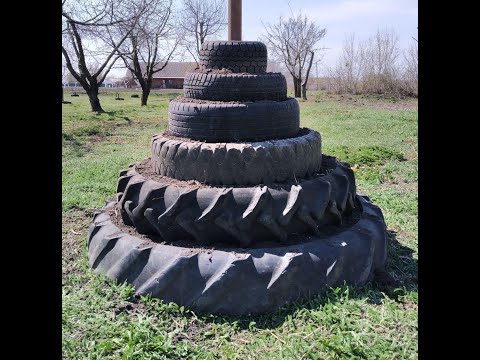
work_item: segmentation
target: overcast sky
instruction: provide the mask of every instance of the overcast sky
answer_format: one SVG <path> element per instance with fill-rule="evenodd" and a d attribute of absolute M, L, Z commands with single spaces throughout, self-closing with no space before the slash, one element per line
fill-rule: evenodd
<path fill-rule="evenodd" d="M 401 48 L 407 48 L 412 41 L 412 37 L 418 38 L 417 34 L 418 20 L 418 5 L 416 0 L 242 0 L 242 40 L 256 40 L 265 33 L 262 23 L 272 23 L 281 16 L 286 17 L 290 16 L 292 9 L 296 14 L 300 11 L 308 16 L 309 20 L 314 21 L 320 26 L 327 28 L 327 33 L 318 45 L 326 48 L 322 62 L 327 65 L 333 65 L 339 55 L 345 36 L 354 33 L 357 39 L 366 39 L 378 29 L 391 28 L 398 34 Z M 227 39 L 226 29 L 218 38 Z M 182 0 L 176 0 L 178 4 Z M 318 72 L 322 72 L 320 67 Z"/>

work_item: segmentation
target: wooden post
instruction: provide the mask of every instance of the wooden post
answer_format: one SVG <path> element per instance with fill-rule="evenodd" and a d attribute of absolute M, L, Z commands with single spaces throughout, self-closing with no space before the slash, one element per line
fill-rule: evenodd
<path fill-rule="evenodd" d="M 242 23 L 242 0 L 229 0 L 228 7 L 228 40 L 235 40 L 242 41 L 242 33 L 241 29 Z"/>

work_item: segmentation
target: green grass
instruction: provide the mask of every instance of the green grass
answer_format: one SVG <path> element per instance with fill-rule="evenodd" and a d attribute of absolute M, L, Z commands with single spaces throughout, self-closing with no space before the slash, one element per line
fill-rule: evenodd
<path fill-rule="evenodd" d="M 355 166 L 358 191 L 366 194 L 383 210 L 388 227 L 389 255 L 387 270 L 391 279 L 359 287 L 344 286 L 328 290 L 325 296 L 302 300 L 270 315 L 233 317 L 196 314 L 188 309 L 147 297 L 137 299 L 131 286 L 115 283 L 93 273 L 88 265 L 85 241 L 93 210 L 103 206 L 106 200 L 114 196 L 118 172 L 130 163 L 149 157 L 150 136 L 164 130 L 167 124 L 168 100 L 176 95 L 152 93 L 148 107 L 139 107 L 139 99 L 130 98 L 130 93 L 122 93 L 123 101 L 114 101 L 115 93 L 100 94 L 101 103 L 107 113 L 100 115 L 90 114 L 87 97 L 65 98 L 74 104 L 63 105 L 63 256 L 62 260 L 63 304 L 62 309 L 63 357 L 67 359 L 384 359 L 417 359 L 417 114 L 415 101 L 356 97 L 342 98 L 321 93 L 310 93 L 308 101 L 301 101 L 301 125 L 315 129 L 322 133 L 323 151 Z"/>
<path fill-rule="evenodd" d="M 360 164 L 363 166 L 382 165 L 388 160 L 398 160 L 400 161 L 404 159 L 403 154 L 397 150 L 385 147 L 384 146 L 372 145 L 356 147 L 351 147 L 343 145 L 330 148 L 329 154 L 337 157 L 351 164 Z"/>

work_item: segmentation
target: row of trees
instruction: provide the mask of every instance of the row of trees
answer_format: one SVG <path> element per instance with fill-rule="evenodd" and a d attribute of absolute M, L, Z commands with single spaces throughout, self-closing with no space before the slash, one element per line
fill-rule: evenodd
<path fill-rule="evenodd" d="M 223 30 L 226 25 L 226 2 L 219 0 L 183 0 L 181 9 L 176 9 L 172 0 L 84 0 L 80 2 L 73 0 L 62 0 L 62 52 L 66 68 L 87 93 L 92 111 L 103 112 L 98 96 L 99 87 L 113 67 L 120 62 L 135 76 L 142 89 L 141 105 L 146 105 L 151 88 L 153 75 L 164 68 L 179 49 L 187 50 L 197 61 L 199 48 L 207 38 Z"/>
<path fill-rule="evenodd" d="M 361 93 L 374 94 L 388 94 L 396 96 L 418 96 L 418 41 L 413 37 L 409 47 L 403 51 L 400 47 L 399 38 L 393 29 L 379 29 L 366 40 L 358 41 L 353 33 L 344 40 L 341 54 L 335 66 L 324 67 L 326 71 L 327 89 L 331 92 L 357 94 Z M 326 29 L 320 27 L 303 15 L 292 16 L 287 19 L 280 18 L 277 23 L 264 25 L 266 34 L 264 40 L 270 48 L 270 54 L 291 76 L 293 81 L 295 97 L 301 97 L 306 100 L 306 88 L 313 63 L 321 62 L 323 48 L 316 45 L 326 35 Z"/>
<path fill-rule="evenodd" d="M 198 62 L 199 50 L 205 41 L 226 28 L 226 0 L 183 0 L 181 8 L 175 9 L 173 0 L 84 0 L 80 2 L 73 0 L 62 0 L 63 36 L 62 51 L 66 66 L 71 74 L 85 90 L 89 98 L 92 111 L 103 112 L 98 96 L 99 87 L 115 64 L 121 63 L 135 77 L 142 89 L 141 105 L 147 105 L 154 75 L 166 66 L 172 57 L 188 53 Z M 336 65 L 327 69 L 328 89 L 338 93 L 381 93 L 418 95 L 418 44 L 416 40 L 406 52 L 400 51 L 398 37 L 394 31 L 379 30 L 366 41 L 357 41 L 353 34 L 344 41 L 342 52 Z M 326 34 L 326 30 L 301 14 L 296 15 L 292 13 L 287 19 L 280 17 L 274 24 L 264 24 L 264 35 L 262 39 L 268 46 L 270 60 L 282 64 L 282 68 L 292 77 L 295 96 L 307 99 L 307 86 L 313 64 L 318 64 L 324 49 L 318 45 Z"/>
<path fill-rule="evenodd" d="M 408 49 L 401 51 L 398 35 L 393 30 L 385 29 L 379 30 L 367 39 L 359 41 L 353 33 L 344 40 L 341 54 L 336 65 L 327 69 L 328 88 L 335 93 L 346 93 L 357 94 L 361 93 L 378 94 L 405 95 L 414 96 L 418 95 L 418 41 L 413 38 Z"/>
<path fill-rule="evenodd" d="M 209 38 L 224 30 L 226 26 L 226 1 L 218 0 L 183 0 L 181 9 L 175 9 L 173 0 L 86 0 L 79 3 L 73 0 L 62 0 L 63 33 L 62 51 L 66 66 L 70 73 L 85 90 L 89 98 L 92 111 L 103 112 L 98 96 L 99 86 L 105 79 L 110 70 L 119 62 L 130 71 L 142 88 L 141 105 L 147 105 L 154 74 L 162 70 L 173 56 L 188 52 L 198 63 L 198 54 L 203 43 Z M 270 58 L 283 66 L 293 78 L 295 92 L 295 96 L 306 98 L 307 83 L 314 59 L 321 49 L 316 45 L 326 35 L 326 29 L 320 27 L 303 15 L 292 14 L 288 19 L 279 18 L 276 23 L 264 25 L 265 33 L 263 40 L 270 49 Z"/>

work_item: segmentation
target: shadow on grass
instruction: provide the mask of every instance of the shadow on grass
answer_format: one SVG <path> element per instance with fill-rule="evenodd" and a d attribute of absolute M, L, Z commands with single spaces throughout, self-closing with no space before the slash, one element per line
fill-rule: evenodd
<path fill-rule="evenodd" d="M 132 120 L 129 117 L 125 116 L 119 116 L 124 114 L 124 110 L 114 110 L 112 111 L 105 111 L 104 114 L 106 114 L 112 117 L 117 117 L 118 119 L 122 119 L 131 124 Z"/>
<path fill-rule="evenodd" d="M 69 150 L 73 155 L 77 157 L 81 157 L 83 156 L 90 151 L 92 151 L 91 150 L 90 146 L 89 148 L 86 143 L 81 141 L 75 136 L 71 134 L 63 133 L 62 132 L 63 147 Z"/>
<path fill-rule="evenodd" d="M 273 313 L 269 314 L 242 316 L 226 316 L 195 313 L 205 319 L 205 323 L 224 324 L 231 324 L 235 322 L 240 329 L 248 331 L 253 321 L 257 329 L 273 329 L 279 327 L 294 313 L 301 310 L 312 310 L 321 309 L 325 304 L 342 302 L 348 299 L 366 299 L 367 303 L 380 305 L 385 298 L 392 300 L 399 303 L 404 303 L 403 296 L 409 292 L 417 290 L 417 281 L 418 265 L 417 260 L 412 257 L 414 250 L 399 243 L 394 231 L 387 231 L 388 251 L 387 266 L 385 271 L 375 272 L 373 281 L 363 286 L 358 287 L 345 285 L 329 289 L 321 295 L 309 297 L 291 304 Z M 189 316 L 187 311 L 184 316 Z"/>

